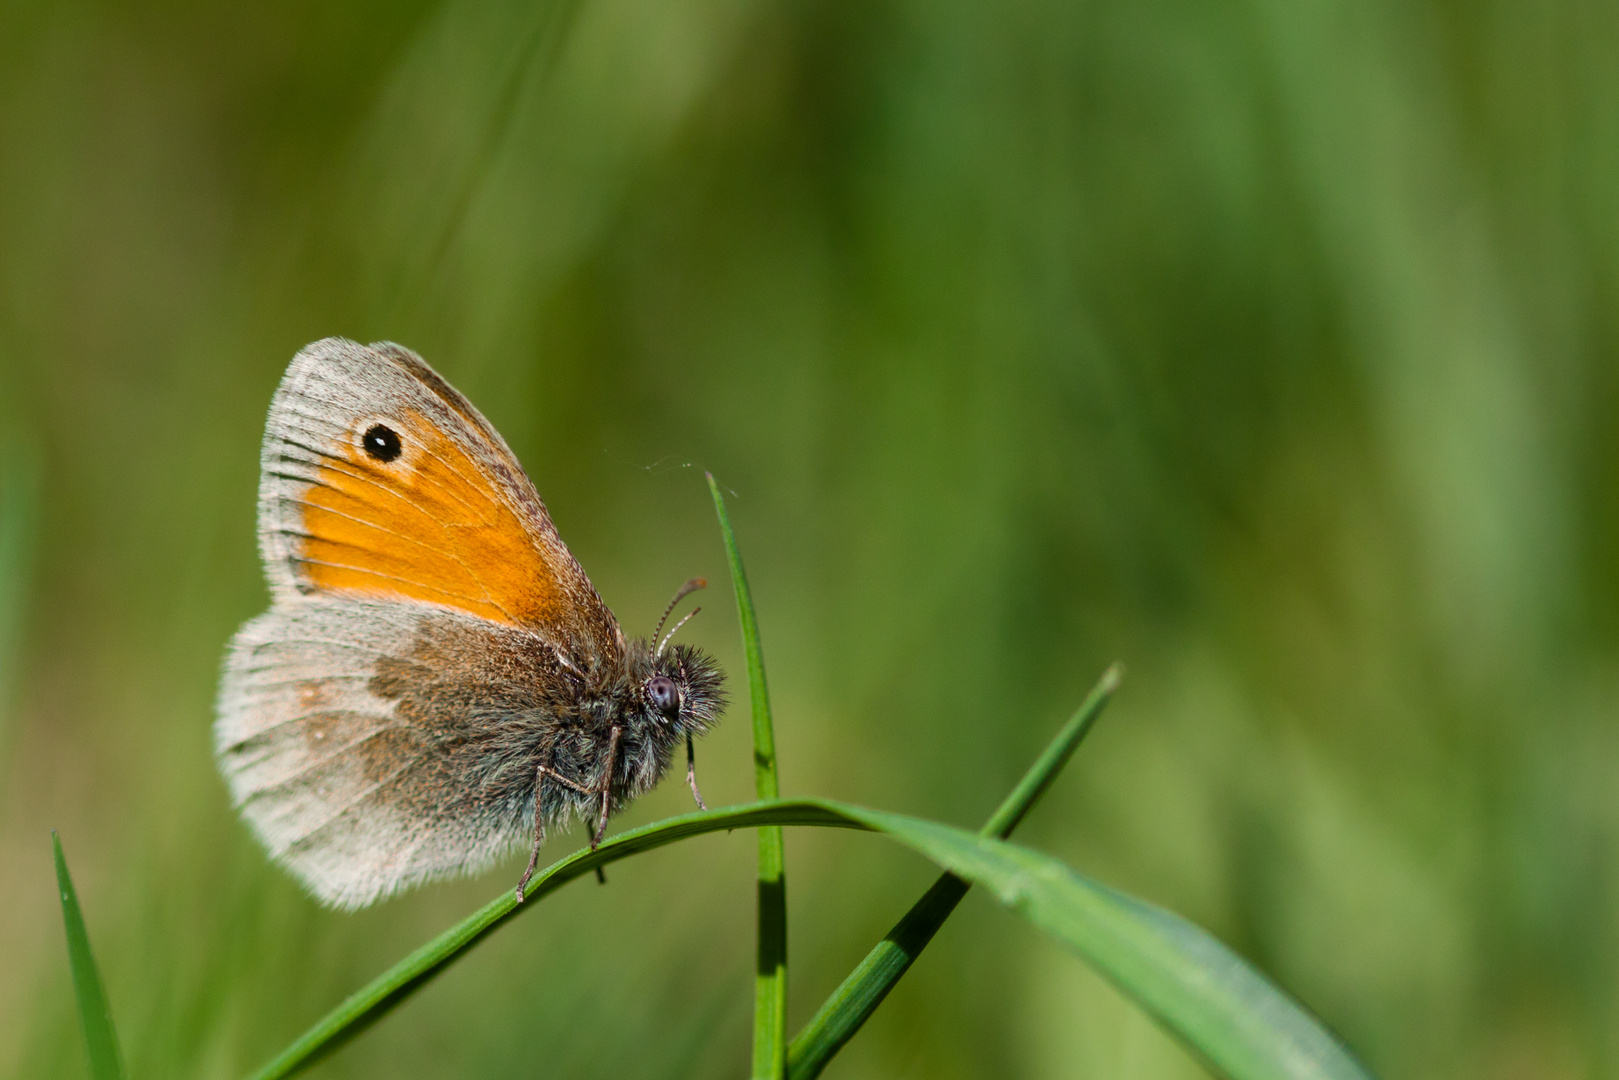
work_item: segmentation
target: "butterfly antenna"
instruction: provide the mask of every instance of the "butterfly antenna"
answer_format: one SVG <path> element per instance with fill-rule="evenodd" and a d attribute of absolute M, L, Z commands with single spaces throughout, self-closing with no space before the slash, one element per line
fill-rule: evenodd
<path fill-rule="evenodd" d="M 679 621 L 675 625 L 663 639 L 654 656 L 661 657 L 669 642 L 680 628 L 700 611 L 701 607 L 696 607 Z"/>
<path fill-rule="evenodd" d="M 682 585 L 668 604 L 656 627 L 652 636 L 653 642 L 657 641 L 668 618 L 680 601 L 693 592 L 706 588 L 708 582 L 703 578 L 692 578 Z"/>

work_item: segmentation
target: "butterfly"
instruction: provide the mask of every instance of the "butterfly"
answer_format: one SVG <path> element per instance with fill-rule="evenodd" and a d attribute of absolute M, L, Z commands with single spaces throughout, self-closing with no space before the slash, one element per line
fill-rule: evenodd
<path fill-rule="evenodd" d="M 272 856 L 327 905 L 354 910 L 426 881 L 477 872 L 526 843 L 531 856 L 516 893 L 521 901 L 549 827 L 583 820 L 598 845 L 610 814 L 659 783 L 681 741 L 686 744 L 688 782 L 700 807 L 691 737 L 708 731 L 724 708 L 723 674 L 712 657 L 692 647 L 658 636 L 678 601 L 703 583 L 695 578 L 676 594 L 650 638 L 628 639 L 559 535 L 531 482 L 502 438 L 477 410 L 415 354 L 390 342 L 362 345 L 335 337 L 314 343 L 294 356 L 272 400 L 261 452 L 257 532 L 272 605 L 237 631 L 226 652 L 214 730 L 217 760 L 236 806 Z"/>

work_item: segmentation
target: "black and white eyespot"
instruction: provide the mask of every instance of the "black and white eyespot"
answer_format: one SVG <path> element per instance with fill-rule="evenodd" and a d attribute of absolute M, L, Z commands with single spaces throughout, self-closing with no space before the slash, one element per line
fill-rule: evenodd
<path fill-rule="evenodd" d="M 391 462 L 398 458 L 402 451 L 402 443 L 398 433 L 383 423 L 377 423 L 370 426 L 365 432 L 362 438 L 362 447 L 367 455 L 384 464 Z"/>
<path fill-rule="evenodd" d="M 674 680 L 664 675 L 656 675 L 646 683 L 645 690 L 649 702 L 654 710 L 671 722 L 678 717 L 680 706 L 680 695 L 678 687 Z"/>

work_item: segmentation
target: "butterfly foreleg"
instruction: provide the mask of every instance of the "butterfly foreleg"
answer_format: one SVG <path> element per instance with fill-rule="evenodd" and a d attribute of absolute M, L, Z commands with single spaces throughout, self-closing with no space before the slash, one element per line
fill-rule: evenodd
<path fill-rule="evenodd" d="M 611 786 L 616 764 L 617 751 L 622 731 L 621 726 L 615 725 L 611 728 L 606 760 L 606 767 L 603 771 L 600 787 L 600 808 L 597 825 L 591 844 L 592 851 L 600 844 L 604 836 L 610 808 Z"/>
<path fill-rule="evenodd" d="M 542 763 L 536 770 L 534 809 L 535 823 L 535 833 L 528 864 L 516 887 L 516 902 L 523 903 L 526 898 L 526 887 L 536 869 L 541 847 L 546 839 L 543 799 L 545 776 L 551 771 L 548 765 Z"/>
<path fill-rule="evenodd" d="M 541 764 L 538 768 L 538 775 L 542 778 L 548 776 L 554 779 L 563 785 L 581 794 L 592 796 L 598 793 L 596 788 L 586 786 L 567 777 L 548 765 Z"/>
<path fill-rule="evenodd" d="M 707 807 L 700 793 L 695 776 L 695 754 L 692 736 L 688 734 L 686 738 L 686 745 L 688 762 L 687 779 L 695 801 L 700 810 L 706 811 Z"/>

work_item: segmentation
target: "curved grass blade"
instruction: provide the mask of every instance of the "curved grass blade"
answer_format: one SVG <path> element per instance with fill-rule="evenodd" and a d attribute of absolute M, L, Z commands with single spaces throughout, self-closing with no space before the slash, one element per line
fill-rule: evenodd
<path fill-rule="evenodd" d="M 628 831 L 553 864 L 530 883 L 528 897 L 535 900 L 602 865 L 699 834 L 745 827 L 792 825 L 848 828 L 882 833 L 968 881 L 985 886 L 996 899 L 1086 959 L 1165 1028 L 1220 1073 L 1235 1080 L 1371 1080 L 1371 1074 L 1302 1006 L 1202 929 L 1173 914 L 1088 879 L 1047 855 L 940 823 L 821 800 L 783 800 L 694 813 Z M 507 890 L 498 899 L 416 951 L 344 1003 L 255 1076 L 261 1080 L 290 1076 L 375 1022 L 516 913 L 536 909 L 536 903 L 518 904 Z"/>
<path fill-rule="evenodd" d="M 786 907 L 784 868 L 784 839 L 780 826 L 759 828 L 758 851 L 757 955 L 752 1076 L 756 1080 L 778 1080 L 785 1075 L 787 1059 L 786 1001 L 787 996 Z M 780 797 L 771 715 L 757 619 L 746 575 L 721 491 L 712 474 L 705 473 L 719 520 L 735 591 L 748 672 L 752 715 L 757 798 L 763 801 Z"/>
<path fill-rule="evenodd" d="M 1177 915 L 1084 877 L 1054 858 L 998 839 L 976 836 L 936 822 L 850 807 L 837 807 L 840 812 L 890 836 L 969 881 L 986 887 L 1001 903 L 1075 951 L 1217 1073 L 1236 1080 L 1371 1080 L 1371 1074 L 1308 1010 L 1206 931 Z"/>
<path fill-rule="evenodd" d="M 110 1008 L 91 949 L 86 928 L 59 838 L 54 829 L 52 836 L 57 881 L 76 1001 L 94 1080 L 124 1080 L 126 1075 L 113 1024 Z"/>
<path fill-rule="evenodd" d="M 340 1047 L 379 1020 L 515 915 L 537 908 L 536 902 L 569 882 L 623 858 L 698 835 L 737 828 L 791 824 L 862 829 L 867 827 L 813 802 L 772 802 L 699 812 L 632 829 L 608 838 L 596 850 L 582 849 L 535 874 L 520 906 L 510 890 L 407 956 L 396 965 L 351 996 L 257 1072 L 252 1080 L 275 1080 L 292 1075 Z"/>
<path fill-rule="evenodd" d="M 968 882 L 946 871 L 851 972 L 789 1045 L 787 1067 L 788 1080 L 813 1080 L 867 1020 L 910 967 L 968 891 Z M 1096 721 L 1122 681 L 1122 665 L 1114 664 L 1106 671 L 1079 708 L 978 833 L 982 836 L 1006 839 L 1053 782 Z"/>

